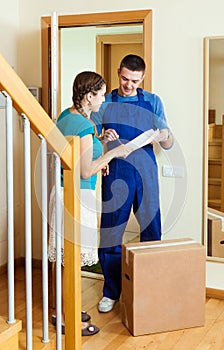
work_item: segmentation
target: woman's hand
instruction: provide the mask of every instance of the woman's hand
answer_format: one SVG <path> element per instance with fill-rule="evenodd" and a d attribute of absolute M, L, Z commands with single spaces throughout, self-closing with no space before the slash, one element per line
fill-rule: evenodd
<path fill-rule="evenodd" d="M 109 164 L 107 164 L 102 170 L 102 176 L 105 176 L 109 175 Z"/>
<path fill-rule="evenodd" d="M 125 158 L 131 153 L 131 149 L 129 149 L 126 145 L 122 144 L 121 145 L 113 149 L 112 151 L 116 153 L 115 154 L 114 157 L 119 158 Z"/>
<path fill-rule="evenodd" d="M 115 130 L 113 129 L 106 129 L 104 133 L 102 142 L 105 144 L 111 141 L 114 141 L 118 139 L 119 137 L 119 136 Z"/>

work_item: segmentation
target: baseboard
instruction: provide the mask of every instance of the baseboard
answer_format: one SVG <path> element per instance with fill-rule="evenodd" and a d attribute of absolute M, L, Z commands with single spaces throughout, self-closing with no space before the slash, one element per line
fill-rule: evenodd
<path fill-rule="evenodd" d="M 210 288 L 206 288 L 206 297 L 210 298 L 219 299 L 224 299 L 224 290 Z"/>
<path fill-rule="evenodd" d="M 7 271 L 7 265 L 4 265 L 0 266 L 0 275 L 5 274 Z"/>
<path fill-rule="evenodd" d="M 14 260 L 14 266 L 16 267 L 23 266 L 25 263 L 25 258 L 18 258 Z M 8 264 L 3 264 L 5 265 L 0 266 L 0 275 L 7 273 L 7 268 Z"/>
<path fill-rule="evenodd" d="M 25 257 L 19 257 L 21 258 L 17 258 L 14 260 L 14 264 L 15 268 L 18 267 L 25 266 Z M 43 268 L 42 267 L 42 260 L 36 259 L 32 259 L 32 268 L 39 269 Z M 7 268 L 8 264 L 3 264 L 5 265 L 0 266 L 0 275 L 7 273 Z M 51 269 L 51 265 L 52 265 L 49 261 L 48 268 L 49 266 L 49 270 Z"/>
<path fill-rule="evenodd" d="M 85 271 L 81 271 L 81 277 L 85 277 L 99 280 L 104 280 L 104 276 L 102 274 L 96 273 Z"/>

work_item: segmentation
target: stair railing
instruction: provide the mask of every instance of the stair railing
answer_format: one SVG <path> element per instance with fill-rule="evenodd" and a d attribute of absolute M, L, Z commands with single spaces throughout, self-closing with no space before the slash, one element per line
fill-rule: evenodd
<path fill-rule="evenodd" d="M 32 350 L 32 267 L 31 244 L 31 190 L 30 185 L 31 181 L 30 166 L 30 130 L 32 130 L 42 139 L 41 154 L 41 167 L 44 172 L 46 171 L 46 146 L 50 148 L 64 168 L 64 240 L 65 262 L 64 272 L 65 308 L 66 333 L 65 336 L 65 350 L 81 350 L 81 322 L 80 318 L 81 310 L 81 283 L 79 235 L 80 234 L 79 191 L 80 172 L 79 165 L 79 137 L 74 137 L 69 141 L 63 136 L 35 98 L 30 92 L 22 81 L 4 58 L 0 54 L 0 89 L 8 98 L 7 108 L 11 109 L 10 102 L 13 107 L 24 120 L 24 146 L 25 152 L 24 157 L 25 195 L 26 261 L 26 305 L 27 311 L 26 328 L 27 350 Z M 47 213 L 46 194 L 47 184 L 43 181 L 41 187 L 42 209 L 42 244 L 43 251 L 42 255 L 43 289 L 43 342 L 48 342 L 48 300 L 46 297 L 47 292 L 48 276 L 46 268 L 47 256 L 47 238 L 46 223 Z M 9 260 L 8 264 L 9 292 L 8 323 L 15 323 L 14 306 L 14 258 L 13 195 L 13 191 L 8 193 L 8 226 L 9 232 L 8 255 Z M 8 191 L 13 189 L 13 167 L 12 142 L 13 138 L 11 125 L 9 129 L 7 149 L 7 175 Z M 61 328 L 60 319 L 61 313 L 60 306 L 60 300 L 57 304 L 58 311 L 57 316 L 57 350 L 61 350 Z M 57 263 L 59 272 L 56 273 L 58 283 L 57 288 L 58 300 L 61 299 L 60 293 L 61 289 L 60 271 L 61 267 L 61 252 Z M 60 250 L 60 242 L 57 242 L 57 246 Z M 10 115 L 8 123 L 12 124 Z"/>

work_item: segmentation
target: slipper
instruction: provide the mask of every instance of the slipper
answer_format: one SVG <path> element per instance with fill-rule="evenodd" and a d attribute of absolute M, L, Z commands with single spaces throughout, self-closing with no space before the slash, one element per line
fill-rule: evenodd
<path fill-rule="evenodd" d="M 63 322 L 61 326 L 62 326 L 62 328 L 61 333 L 64 334 L 65 334 L 65 324 Z"/>
<path fill-rule="evenodd" d="M 86 311 L 82 311 L 81 314 L 81 321 L 84 322 L 88 322 L 91 318 L 91 317 Z M 52 315 L 52 317 L 51 321 L 52 325 L 56 326 L 56 315 Z"/>
<path fill-rule="evenodd" d="M 52 315 L 51 320 L 52 325 L 56 326 L 56 315 Z"/>
<path fill-rule="evenodd" d="M 88 336 L 93 335 L 99 332 L 99 328 L 93 325 L 89 324 L 87 327 L 82 329 L 82 336 Z"/>
<path fill-rule="evenodd" d="M 82 322 L 86 322 L 90 320 L 91 318 L 91 316 L 85 311 L 81 311 L 81 320 Z"/>
<path fill-rule="evenodd" d="M 51 321 L 52 325 L 54 325 L 56 328 L 56 315 L 52 315 L 52 317 Z M 61 324 L 62 328 L 62 334 L 65 334 L 65 324 L 63 323 Z"/>

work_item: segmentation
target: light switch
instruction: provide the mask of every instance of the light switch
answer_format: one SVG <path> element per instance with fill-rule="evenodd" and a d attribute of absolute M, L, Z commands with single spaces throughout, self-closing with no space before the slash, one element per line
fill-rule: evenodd
<path fill-rule="evenodd" d="M 177 166 L 167 165 L 163 165 L 162 168 L 162 175 L 165 177 L 184 177 L 184 170 L 183 166 Z"/>

